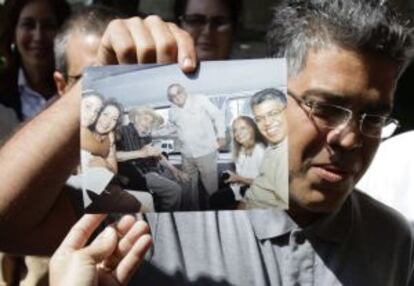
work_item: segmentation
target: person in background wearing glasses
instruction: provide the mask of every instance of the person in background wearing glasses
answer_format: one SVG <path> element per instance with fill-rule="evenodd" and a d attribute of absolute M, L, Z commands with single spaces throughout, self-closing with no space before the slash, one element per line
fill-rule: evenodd
<path fill-rule="evenodd" d="M 287 127 L 285 112 L 287 101 L 285 94 L 279 90 L 272 88 L 268 88 L 255 93 L 250 102 L 252 111 L 257 125 L 260 132 L 266 140 L 268 145 L 265 151 L 258 175 L 254 180 L 251 186 L 246 192 L 245 197 L 239 208 L 244 209 L 276 207 L 287 209 L 289 201 L 288 186 L 288 168 Z"/>
<path fill-rule="evenodd" d="M 181 27 L 191 35 L 194 40 L 199 60 L 224 60 L 230 57 L 231 52 L 242 4 L 240 0 L 176 0 L 174 9 L 177 21 Z"/>

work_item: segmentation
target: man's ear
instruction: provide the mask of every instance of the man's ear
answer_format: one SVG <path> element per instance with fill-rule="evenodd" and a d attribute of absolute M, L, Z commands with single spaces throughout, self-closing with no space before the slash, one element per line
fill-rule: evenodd
<path fill-rule="evenodd" d="M 67 84 L 66 80 L 64 76 L 61 72 L 57 71 L 55 71 L 53 75 L 55 83 L 59 96 L 63 96 L 66 92 Z"/>

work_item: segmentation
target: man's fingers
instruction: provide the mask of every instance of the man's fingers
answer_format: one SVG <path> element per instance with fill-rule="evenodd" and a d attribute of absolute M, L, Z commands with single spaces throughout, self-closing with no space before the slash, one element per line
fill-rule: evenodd
<path fill-rule="evenodd" d="M 105 261 L 105 266 L 114 269 L 119 263 L 131 250 L 141 237 L 149 233 L 149 228 L 147 224 L 143 221 L 137 221 L 134 225 L 130 227 L 129 231 L 121 238 L 116 249 L 111 257 Z"/>
<path fill-rule="evenodd" d="M 124 20 L 120 19 L 112 21 L 108 26 L 102 38 L 100 46 L 98 50 L 98 63 L 102 64 L 133 63 L 173 63 L 178 61 L 181 67 L 184 72 L 192 72 L 196 67 L 197 63 L 195 47 L 193 40 L 189 34 L 172 23 L 167 23 L 157 16 L 150 16 L 143 20 L 137 17 Z"/>
<path fill-rule="evenodd" d="M 118 237 L 123 238 L 128 232 L 134 224 L 136 221 L 136 219 L 131 215 L 125 215 L 118 221 L 120 222 L 117 222 L 115 227 L 118 234 Z"/>
<path fill-rule="evenodd" d="M 61 244 L 58 251 L 67 250 L 77 250 L 82 248 L 86 243 L 92 234 L 99 225 L 105 219 L 106 215 L 102 214 L 86 214 L 74 225 L 65 238 Z"/>
<path fill-rule="evenodd" d="M 139 238 L 124 258 L 120 262 L 117 268 L 115 269 L 114 274 L 118 281 L 122 284 L 126 284 L 129 280 L 133 274 L 142 262 L 145 254 L 150 247 L 152 242 L 151 236 L 149 234 L 145 234 Z"/>
<path fill-rule="evenodd" d="M 136 49 L 135 44 L 127 26 L 124 21 L 126 20 L 118 19 L 111 22 L 108 26 L 102 38 L 98 52 L 98 63 L 103 65 L 114 64 L 121 63 L 119 64 L 133 63 L 137 63 Z"/>
<path fill-rule="evenodd" d="M 97 264 L 101 262 L 106 258 L 110 256 L 114 251 L 117 245 L 118 240 L 116 230 L 111 226 L 105 228 L 105 229 L 92 243 L 81 251 L 93 260 Z"/>
<path fill-rule="evenodd" d="M 138 63 L 156 63 L 156 48 L 154 40 L 150 32 L 145 25 L 144 21 L 138 17 L 134 17 L 124 21 L 128 28 L 133 41 L 135 45 L 136 58 L 138 59 Z"/>
<path fill-rule="evenodd" d="M 153 37 L 156 49 L 156 57 L 157 63 L 173 63 L 177 61 L 177 44 L 176 40 L 171 33 L 166 23 L 160 17 L 155 15 L 152 15 L 147 17 L 144 21 L 152 36 Z"/>
<path fill-rule="evenodd" d="M 189 33 L 179 28 L 176 24 L 172 23 L 168 23 L 168 27 L 175 39 L 177 44 L 178 52 L 177 58 L 182 70 L 185 72 L 193 72 L 197 65 L 197 61 L 195 45 L 193 40 Z"/>

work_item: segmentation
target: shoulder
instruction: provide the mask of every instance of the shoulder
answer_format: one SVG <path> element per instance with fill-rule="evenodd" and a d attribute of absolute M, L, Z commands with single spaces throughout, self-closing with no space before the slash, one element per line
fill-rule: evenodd
<path fill-rule="evenodd" d="M 412 228 L 409 223 L 400 213 L 365 194 L 355 190 L 351 193 L 352 209 L 352 233 L 350 237 L 352 249 L 357 250 L 356 256 L 358 261 L 365 260 L 368 264 L 372 262 L 376 270 L 380 273 L 386 273 L 392 283 L 386 285 L 408 285 L 414 270 L 414 241 Z"/>
<path fill-rule="evenodd" d="M 261 157 L 259 158 L 263 157 L 263 156 L 265 152 L 266 148 L 262 143 L 259 143 L 255 144 L 253 152 L 253 156 L 256 157 Z"/>
<path fill-rule="evenodd" d="M 263 153 L 265 151 L 266 147 L 263 143 L 256 143 L 254 148 L 254 152 L 259 152 Z"/>
<path fill-rule="evenodd" d="M 129 133 L 131 133 L 135 131 L 135 129 L 132 123 L 128 123 L 127 125 L 123 125 L 118 128 L 118 132 L 122 134 Z"/>
<path fill-rule="evenodd" d="M 351 195 L 351 199 L 353 207 L 353 216 L 357 226 L 363 229 L 366 233 L 398 237 L 401 239 L 406 239 L 413 243 L 414 241 L 412 230 L 408 221 L 398 212 L 392 208 L 374 199 L 367 194 L 363 193 L 355 189 Z"/>

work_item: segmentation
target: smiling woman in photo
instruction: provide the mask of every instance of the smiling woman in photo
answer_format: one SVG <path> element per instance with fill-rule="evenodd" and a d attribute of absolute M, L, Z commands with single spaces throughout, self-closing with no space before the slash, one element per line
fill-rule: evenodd
<path fill-rule="evenodd" d="M 255 177 L 259 174 L 259 170 L 263 157 L 266 145 L 265 139 L 261 135 L 257 126 L 253 119 L 247 116 L 239 116 L 234 120 L 232 125 L 233 139 L 233 158 L 236 168 L 235 170 L 225 170 L 222 175 L 223 183 L 227 185 L 225 188 L 218 191 L 211 199 L 211 206 L 215 209 L 220 209 L 235 208 L 237 205 L 237 201 L 240 201 L 249 187 L 252 183 Z"/>

